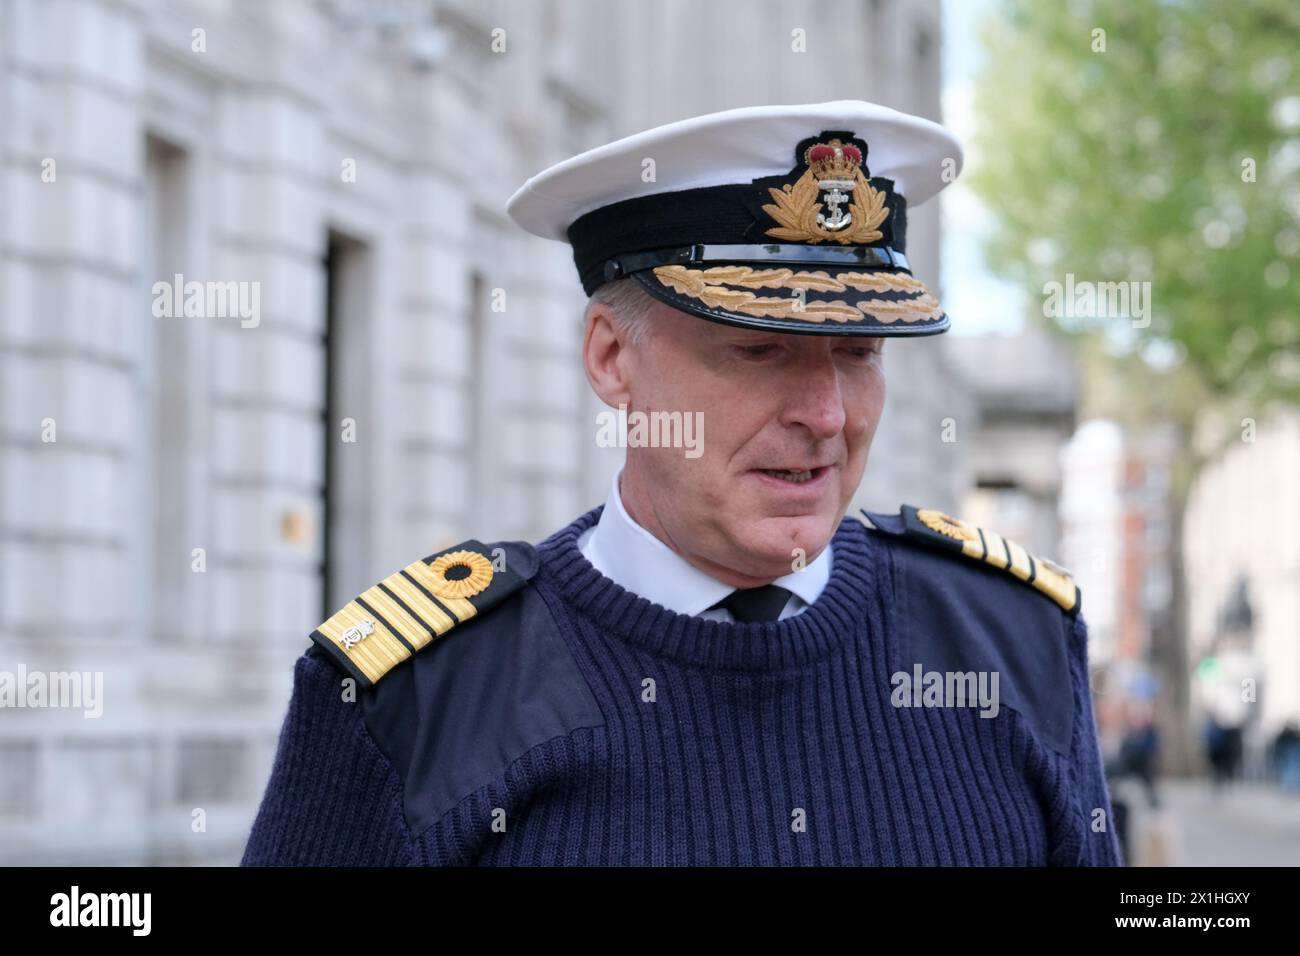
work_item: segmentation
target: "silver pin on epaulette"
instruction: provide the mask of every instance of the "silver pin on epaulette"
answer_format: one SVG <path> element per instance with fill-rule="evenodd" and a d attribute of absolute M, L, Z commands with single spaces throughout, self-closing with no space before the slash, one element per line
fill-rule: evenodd
<path fill-rule="evenodd" d="M 375 628 L 374 622 L 367 619 L 362 621 L 357 625 L 350 626 L 342 633 L 341 638 L 344 650 L 349 650 L 357 644 L 365 637 L 374 632 Z"/>

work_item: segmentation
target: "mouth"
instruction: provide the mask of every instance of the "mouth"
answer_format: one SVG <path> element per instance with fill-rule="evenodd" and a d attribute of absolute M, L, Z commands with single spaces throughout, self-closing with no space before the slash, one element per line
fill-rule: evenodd
<path fill-rule="evenodd" d="M 755 469 L 756 472 L 769 478 L 791 486 L 798 486 L 817 482 L 829 472 L 831 466 L 818 466 L 810 468 L 776 469 Z"/>

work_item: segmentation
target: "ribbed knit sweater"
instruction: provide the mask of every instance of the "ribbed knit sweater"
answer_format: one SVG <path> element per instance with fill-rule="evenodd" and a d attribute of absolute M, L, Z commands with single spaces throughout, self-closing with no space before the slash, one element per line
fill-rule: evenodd
<path fill-rule="evenodd" d="M 1075 702 L 1070 753 L 1063 755 L 1044 745 L 1018 712 L 1008 707 L 990 719 L 969 708 L 900 708 L 890 705 L 891 674 L 911 667 L 898 646 L 895 564 L 885 539 L 851 518 L 836 531 L 831 579 L 815 604 L 797 616 L 773 623 L 735 624 L 676 614 L 625 590 L 596 570 L 577 549 L 578 536 L 600 516 L 597 507 L 539 544 L 540 567 L 528 586 L 537 590 L 599 710 L 600 720 L 533 745 L 415 831 L 404 808 L 410 788 L 368 728 L 361 705 L 340 699 L 340 672 L 325 658 L 308 652 L 300 658 L 272 772 L 242 863 L 254 865 L 1119 865 L 1119 852 L 1110 819 L 1088 685 L 1085 623 L 1077 617 L 1067 631 L 1070 687 Z"/>

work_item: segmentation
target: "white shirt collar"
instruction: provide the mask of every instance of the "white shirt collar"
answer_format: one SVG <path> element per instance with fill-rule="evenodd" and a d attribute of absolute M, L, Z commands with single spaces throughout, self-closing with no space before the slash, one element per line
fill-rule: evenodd
<path fill-rule="evenodd" d="M 624 508 L 619 490 L 621 471 L 614 476 L 610 493 L 597 524 L 583 533 L 578 542 L 580 550 L 598 571 L 627 590 L 678 613 L 698 616 L 736 589 L 693 566 L 630 517 Z M 773 582 L 791 591 L 795 595 L 781 616 L 790 616 L 816 601 L 828 581 L 832 562 L 832 546 L 828 546 L 803 569 L 778 578 Z M 728 613 L 719 609 L 713 612 L 729 618 Z"/>

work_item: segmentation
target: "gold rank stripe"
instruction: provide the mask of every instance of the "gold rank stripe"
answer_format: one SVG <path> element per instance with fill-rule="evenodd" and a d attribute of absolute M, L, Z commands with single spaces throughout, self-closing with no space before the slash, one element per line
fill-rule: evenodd
<path fill-rule="evenodd" d="M 980 535 L 970 535 L 961 539 L 962 550 L 965 555 L 978 559 L 983 559 L 987 552 L 987 547 L 983 540 L 981 531 Z M 971 530 L 968 526 L 967 531 Z M 972 529 L 977 531 L 980 529 Z"/>
<path fill-rule="evenodd" d="M 372 683 L 394 666 L 410 657 L 412 652 L 411 648 L 389 629 L 386 623 L 354 600 L 338 611 L 317 630 L 335 645 L 340 653 L 353 663 Z M 372 624 L 375 630 L 348 650 L 344 649 L 342 634 L 351 627 L 360 627 L 364 623 Z"/>
<path fill-rule="evenodd" d="M 1056 570 L 1054 566 L 1037 559 L 1021 545 L 991 530 L 979 527 L 945 514 L 942 519 L 957 533 L 951 533 L 939 530 L 923 517 L 918 520 L 927 530 L 923 533 L 936 542 L 942 540 L 948 548 L 954 540 L 960 544 L 963 555 L 1008 572 L 1050 598 L 1071 614 L 1078 612 L 1080 601 L 1080 591 L 1070 574 Z"/>
<path fill-rule="evenodd" d="M 448 593 L 464 593 L 464 581 L 447 579 L 431 565 L 448 550 L 410 564 L 364 591 L 313 631 L 310 637 L 344 670 L 369 687 L 398 665 L 462 623 L 500 602 L 525 584 L 528 579 L 504 572 L 497 575 L 486 573 L 477 593 L 464 597 L 447 597 Z M 460 547 L 484 555 L 484 545 L 471 540 Z M 345 638 L 353 642 L 346 648 Z"/>
<path fill-rule="evenodd" d="M 1079 606 L 1079 588 L 1073 581 L 1040 561 L 1037 565 L 1037 573 L 1032 583 L 1039 590 L 1051 598 L 1067 610 L 1073 612 Z"/>
<path fill-rule="evenodd" d="M 402 572 L 396 572 L 382 582 L 381 587 L 391 594 L 394 600 L 400 601 L 406 611 L 422 623 L 433 636 L 440 636 L 450 630 L 458 622 L 449 612 L 424 592 Z M 432 637 L 421 641 L 419 647 L 423 647 Z"/>
<path fill-rule="evenodd" d="M 1032 557 L 1023 546 L 992 531 L 980 528 L 978 542 L 968 540 L 963 543 L 963 552 L 970 556 L 981 559 L 997 568 L 1007 570 L 1022 581 L 1032 582 L 1036 572 L 1035 563 Z"/>
<path fill-rule="evenodd" d="M 1023 581 L 1030 582 L 1034 576 L 1033 559 L 1023 546 L 1009 539 L 1004 540 L 1011 558 L 1010 569 L 1011 573 Z"/>
<path fill-rule="evenodd" d="M 1005 570 L 1011 563 L 1010 553 L 1003 538 L 995 532 L 987 529 L 981 529 L 981 534 L 985 543 L 986 553 L 983 560 L 995 567 Z"/>
<path fill-rule="evenodd" d="M 992 531 L 980 528 L 980 544 L 969 541 L 963 542 L 963 550 L 967 555 L 981 559 L 997 568 L 1007 570 L 1018 578 L 1030 584 L 1069 612 L 1075 611 L 1079 603 L 1079 589 L 1072 579 L 1063 575 L 1037 560 L 1023 546 Z"/>
<path fill-rule="evenodd" d="M 427 645 L 438 632 L 434 631 L 418 617 L 409 611 L 380 584 L 367 589 L 357 600 L 363 607 L 367 607 L 383 619 L 388 628 L 402 638 L 412 651 L 416 651 Z"/>
<path fill-rule="evenodd" d="M 445 603 L 460 613 L 456 616 L 407 575 L 411 572 L 422 575 L 422 579 L 429 580 L 428 567 L 420 560 L 369 589 L 338 612 L 318 629 L 372 683 L 393 667 L 453 628 L 461 620 L 472 616 L 477 610 L 466 600 L 450 600 Z M 342 637 L 349 627 L 372 625 L 375 630 L 349 649 L 344 647 Z"/>

